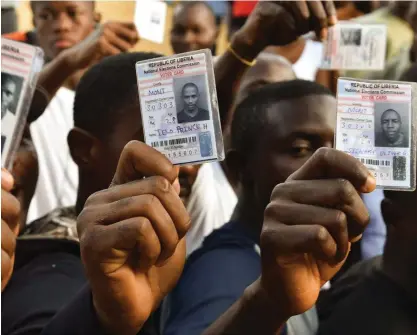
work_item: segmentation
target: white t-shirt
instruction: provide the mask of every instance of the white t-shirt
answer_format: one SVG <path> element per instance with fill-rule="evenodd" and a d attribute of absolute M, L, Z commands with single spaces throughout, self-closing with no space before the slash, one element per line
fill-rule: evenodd
<path fill-rule="evenodd" d="M 67 206 L 73 206 L 76 201 L 76 195 L 78 187 L 78 169 L 76 165 L 72 160 L 67 142 L 67 136 L 70 130 L 73 126 L 73 106 L 75 94 L 74 91 L 64 88 L 60 88 L 50 103 L 42 116 L 31 125 L 31 133 L 38 157 L 39 165 L 39 177 L 34 196 L 31 203 L 28 214 L 28 223 L 50 212 L 58 207 Z"/>
<path fill-rule="evenodd" d="M 293 69 L 297 77 L 297 78 L 306 80 L 315 81 L 316 74 L 322 61 L 323 46 L 321 42 L 314 41 L 310 39 L 306 39 L 306 44 L 302 53 L 300 57 L 297 62 L 293 64 Z"/>
<path fill-rule="evenodd" d="M 193 186 L 189 201 L 187 205 L 187 209 L 191 217 L 191 227 L 186 236 L 187 251 L 187 255 L 191 254 L 194 250 L 200 247 L 205 237 L 213 231 L 229 221 L 237 202 L 237 197 L 226 177 L 219 162 L 204 163 L 199 171 L 195 182 Z"/>

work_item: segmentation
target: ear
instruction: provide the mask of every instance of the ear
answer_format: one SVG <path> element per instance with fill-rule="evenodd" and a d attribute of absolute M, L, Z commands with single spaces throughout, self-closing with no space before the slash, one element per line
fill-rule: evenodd
<path fill-rule="evenodd" d="M 101 152 L 101 146 L 100 142 L 96 137 L 85 131 L 79 128 L 75 127 L 69 133 L 67 139 L 70 151 L 71 156 L 74 162 L 78 165 L 79 169 L 86 170 L 90 170 L 94 168 L 97 164 L 100 158 Z"/>
<path fill-rule="evenodd" d="M 229 179 L 232 186 L 237 189 L 242 182 L 245 168 L 245 162 L 244 158 L 241 153 L 234 149 L 230 149 L 227 153 L 226 157 L 227 175 Z"/>
<path fill-rule="evenodd" d="M 93 18 L 96 25 L 96 26 L 100 24 L 102 20 L 102 14 L 98 12 L 95 11 L 93 14 Z"/>

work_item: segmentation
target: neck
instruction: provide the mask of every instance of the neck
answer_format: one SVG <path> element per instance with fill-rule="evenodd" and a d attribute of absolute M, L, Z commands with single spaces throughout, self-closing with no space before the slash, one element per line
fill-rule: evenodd
<path fill-rule="evenodd" d="M 75 210 L 76 208 L 76 214 L 79 215 L 82 210 L 83 210 L 85 202 L 86 202 L 89 196 L 101 189 L 101 188 L 94 185 L 95 184 L 90 181 L 95 180 L 89 176 L 83 176 L 80 171 L 79 180 L 79 184 L 77 194 L 76 205 Z"/>
<path fill-rule="evenodd" d="M 264 209 L 260 209 L 257 205 L 257 201 L 251 196 L 244 192 L 242 192 L 240 196 L 237 204 L 233 213 L 231 220 L 235 221 L 244 226 L 246 230 L 258 240 L 260 235 L 263 222 L 263 215 Z"/>
<path fill-rule="evenodd" d="M 185 112 L 190 115 L 193 116 L 196 114 L 197 114 L 198 110 L 198 109 L 197 105 L 193 110 L 189 111 L 191 110 L 184 109 Z"/>
<path fill-rule="evenodd" d="M 405 290 L 411 298 L 412 297 L 417 302 L 417 266 L 415 260 L 413 260 L 408 248 L 405 246 L 392 245 L 395 244 L 387 240 L 386 246 L 384 251 L 383 260 L 383 272 L 399 286 Z"/>

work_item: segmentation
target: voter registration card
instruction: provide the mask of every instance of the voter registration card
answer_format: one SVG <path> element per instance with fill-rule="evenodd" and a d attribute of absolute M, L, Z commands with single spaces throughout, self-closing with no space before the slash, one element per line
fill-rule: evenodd
<path fill-rule="evenodd" d="M 329 29 L 327 41 L 324 42 L 323 57 L 321 68 L 324 69 L 358 70 L 375 71 L 384 69 L 385 61 L 387 34 L 386 26 L 382 24 L 363 24 L 347 22 L 343 21 Z"/>
<path fill-rule="evenodd" d="M 141 112 L 145 138 L 145 142 L 165 155 L 174 164 L 192 164 L 224 159 L 224 148 L 218 106 L 211 51 L 207 49 L 137 62 L 136 66 Z"/>
<path fill-rule="evenodd" d="M 345 78 L 339 78 L 338 82 L 337 105 L 337 126 L 335 134 L 336 148 L 354 156 L 367 166 L 376 179 L 378 187 L 391 190 L 414 190 L 416 186 L 416 105 L 417 84 L 405 82 L 360 80 Z"/>
<path fill-rule="evenodd" d="M 26 123 L 27 117 L 41 69 L 44 63 L 44 54 L 41 48 L 3 38 L 1 40 L 1 105 L 1 160 L 2 166 L 8 169 L 12 168 L 15 154 L 20 144 Z"/>

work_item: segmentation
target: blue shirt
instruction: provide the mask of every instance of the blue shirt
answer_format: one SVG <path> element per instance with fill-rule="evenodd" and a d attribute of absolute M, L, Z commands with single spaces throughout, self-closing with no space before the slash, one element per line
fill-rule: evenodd
<path fill-rule="evenodd" d="M 224 313 L 228 308 L 242 296 L 244 289 L 257 279 L 261 273 L 260 255 L 256 250 L 257 246 L 255 241 L 240 226 L 237 222 L 230 222 L 214 232 L 205 239 L 202 247 L 191 254 L 187 261 L 181 278 L 178 284 L 168 298 L 165 305 L 168 309 L 168 318 L 163 331 L 163 335 L 177 335 L 181 334 L 194 335 L 199 335 Z"/>

